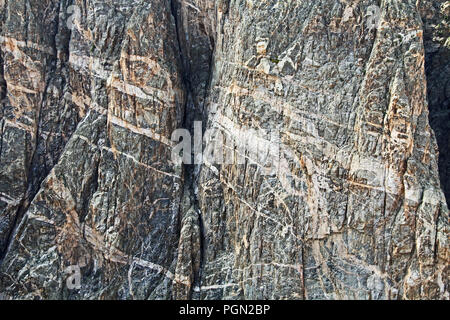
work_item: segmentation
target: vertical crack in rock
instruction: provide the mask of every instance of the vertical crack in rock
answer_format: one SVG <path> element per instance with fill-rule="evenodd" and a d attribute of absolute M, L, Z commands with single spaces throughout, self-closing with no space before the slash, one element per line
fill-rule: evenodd
<path fill-rule="evenodd" d="M 187 96 L 183 128 L 188 129 L 194 140 L 199 134 L 203 135 L 203 126 L 198 127 L 198 123 L 204 124 L 204 105 L 212 71 L 212 61 L 214 46 L 213 34 L 215 27 L 214 2 L 198 0 L 191 2 L 172 0 L 171 4 L 172 14 L 175 20 L 178 43 L 183 64 L 183 77 L 187 91 Z M 204 261 L 204 230 L 201 210 L 199 209 L 197 188 L 199 164 L 183 164 L 184 170 L 184 201 L 185 208 L 182 212 L 182 224 L 179 253 L 179 270 L 188 266 L 192 284 L 189 294 L 180 295 L 174 294 L 175 298 L 191 298 L 200 286 L 201 272 Z M 190 253 L 185 250 L 185 241 L 190 242 Z M 196 154 L 195 146 L 191 156 L 194 161 Z M 202 130 L 196 133 L 195 130 Z"/>
<path fill-rule="evenodd" d="M 446 196 L 447 204 L 450 203 L 450 139 L 448 133 L 450 129 L 450 80 L 448 75 L 450 74 L 450 7 L 447 1 L 440 0 L 438 1 L 426 1 L 422 4 L 421 11 L 422 17 L 424 24 L 424 37 L 428 96 L 428 100 L 430 112 L 430 124 L 434 131 L 439 149 L 439 168 L 441 184 Z"/>
<path fill-rule="evenodd" d="M 5 109 L 7 91 L 6 82 L 4 76 L 4 69 L 3 50 L 0 50 L 0 164 L 1 162 L 2 153 L 3 147 L 3 135 L 5 123 L 4 120 L 4 107 Z M 0 3 L 0 35 L 4 34 L 3 33 L 3 27 L 5 16 L 6 1 Z M 1 226 L 0 230 L 2 230 Z"/>

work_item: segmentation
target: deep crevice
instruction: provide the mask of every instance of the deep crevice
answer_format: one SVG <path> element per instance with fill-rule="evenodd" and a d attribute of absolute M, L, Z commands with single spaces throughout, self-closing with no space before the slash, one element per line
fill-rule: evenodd
<path fill-rule="evenodd" d="M 425 60 L 428 92 L 429 112 L 429 122 L 435 134 L 439 152 L 438 164 L 441 186 L 444 192 L 448 205 L 450 202 L 450 112 L 450 80 L 448 76 L 450 73 L 450 50 L 442 46 L 435 52 L 426 50 L 426 58 Z M 435 43 L 434 45 L 440 45 Z"/>
<path fill-rule="evenodd" d="M 438 163 L 440 183 L 448 205 L 450 202 L 450 135 L 448 134 L 450 131 L 450 79 L 448 76 L 450 73 L 450 48 L 449 43 L 450 33 L 448 27 L 450 23 L 450 12 L 449 8 L 445 9 L 443 5 L 444 1 L 430 1 L 421 11 L 424 34 L 423 38 L 425 53 L 425 69 L 427 81 L 427 95 L 429 114 L 429 123 L 435 135 L 439 153 Z"/>
<path fill-rule="evenodd" d="M 194 125 L 196 121 L 200 121 L 205 125 L 204 112 L 204 105 L 207 98 L 207 94 L 211 79 L 213 61 L 214 43 L 209 36 L 208 40 L 213 47 L 208 58 L 208 76 L 204 83 L 193 83 L 191 78 L 194 72 L 198 72 L 200 70 L 194 70 L 191 64 L 189 52 L 190 48 L 184 35 L 188 31 L 183 28 L 183 13 L 177 0 L 170 0 L 171 12 L 174 19 L 176 30 L 176 37 L 182 66 L 182 78 L 187 93 L 184 110 L 183 127 L 190 131 L 192 138 L 194 135 Z M 196 186 L 198 183 L 198 165 L 194 164 L 183 164 L 184 180 L 184 188 L 187 188 L 191 203 L 195 211 L 198 215 L 198 224 L 200 235 L 199 244 L 200 242 L 200 265 L 193 275 L 193 283 L 189 298 L 193 296 L 195 287 L 200 287 L 203 269 L 205 262 L 206 239 L 203 218 L 196 192 Z M 201 106 L 198 98 L 201 94 L 203 99 L 203 103 Z M 188 41 L 195 41 L 190 36 Z M 194 159 L 195 153 L 190 156 Z M 201 87 L 205 88 L 203 94 Z"/>

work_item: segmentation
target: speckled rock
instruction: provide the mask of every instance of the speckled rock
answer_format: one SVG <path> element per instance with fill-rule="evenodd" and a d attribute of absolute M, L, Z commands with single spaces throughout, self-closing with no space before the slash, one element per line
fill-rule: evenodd
<path fill-rule="evenodd" d="M 155 0 L 0 0 L 0 99 L 0 293 L 3 298 L 32 299 L 449 299 L 449 212 L 445 197 L 448 193 L 449 1 L 385 0 L 381 1 Z M 197 136 L 199 124 L 204 133 L 215 132 L 214 139 L 204 138 L 204 150 L 212 144 L 229 160 L 212 162 L 205 152 L 202 163 L 179 164 L 172 158 L 172 132 L 184 127 Z M 261 145 L 267 149 L 268 158 L 251 151 Z"/>

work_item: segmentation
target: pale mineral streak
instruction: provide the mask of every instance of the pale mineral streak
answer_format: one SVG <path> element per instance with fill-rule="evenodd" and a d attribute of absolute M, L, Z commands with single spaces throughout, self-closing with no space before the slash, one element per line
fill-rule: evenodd
<path fill-rule="evenodd" d="M 0 297 L 19 299 L 449 299 L 449 195 L 450 6 L 447 0 L 408 0 L 320 0 L 314 1 L 274 0 L 5 0 L 0 3 Z M 202 164 L 179 164 L 172 159 L 172 132 L 183 127 L 193 133 L 199 120 L 205 132 L 219 132 L 215 140 L 232 161 L 219 163 L 205 156 Z M 68 270 L 81 270 L 80 289 L 67 284 Z M 259 146 L 270 156 L 261 158 Z"/>

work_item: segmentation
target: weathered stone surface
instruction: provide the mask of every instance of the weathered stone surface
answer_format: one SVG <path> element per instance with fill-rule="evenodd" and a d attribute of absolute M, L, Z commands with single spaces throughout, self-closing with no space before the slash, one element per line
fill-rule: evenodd
<path fill-rule="evenodd" d="M 68 46 L 68 65 L 64 71 L 68 74 L 62 98 L 70 102 L 70 110 L 76 114 L 75 119 L 82 119 L 73 133 L 61 127 L 54 129 L 61 135 L 68 133 L 70 138 L 58 162 L 51 170 L 28 209 L 16 233 L 15 238 L 3 262 L 3 271 L 12 277 L 3 278 L 2 288 L 8 295 L 27 298 L 170 298 L 172 282 L 188 285 L 183 279 L 178 279 L 175 274 L 180 223 L 178 215 L 183 186 L 182 168 L 171 163 L 171 132 L 182 125 L 185 101 L 185 91 L 180 72 L 181 64 L 173 19 L 168 1 L 141 2 L 124 0 L 113 5 L 100 1 L 90 3 L 85 6 L 83 1 L 76 3 L 84 14 L 74 21 Z M 67 291 L 64 272 L 70 265 L 80 265 L 83 277 L 83 288 L 78 292 Z M 66 117 L 63 106 L 48 97 L 49 111 L 47 115 L 50 123 L 61 123 L 60 117 Z M 38 163 L 31 166 L 37 170 L 43 167 Z M 48 125 L 41 120 L 43 128 Z M 65 12 L 68 6 L 59 10 Z"/>
<path fill-rule="evenodd" d="M 439 168 L 441 180 L 441 184 L 446 196 L 448 205 L 450 197 L 450 163 L 449 152 L 450 142 L 448 133 L 450 129 L 450 80 L 448 75 L 450 74 L 450 42 L 449 38 L 450 22 L 450 2 L 441 0 L 439 1 L 427 1 L 421 6 L 421 11 L 424 23 L 424 37 L 429 108 L 430 110 L 430 124 L 436 135 L 437 142 L 439 147 Z"/>
<path fill-rule="evenodd" d="M 449 46 L 448 1 L 374 1 L 134 0 L 105 1 L 101 0 L 0 0 L 1 34 L 0 71 L 1 118 L 0 123 L 0 293 L 7 298 L 21 299 L 449 299 L 449 213 L 444 191 L 448 192 L 448 118 Z M 180 165 L 173 162 L 171 134 L 178 128 L 186 128 L 194 134 L 195 120 L 203 124 L 203 130 L 216 133 L 214 145 L 232 161 L 212 163 L 205 152 L 202 163 Z M 269 155 L 281 147 L 274 157 L 266 159 L 249 150 L 262 144 Z M 80 287 L 69 286 L 73 269 L 81 271 Z M 249 140 L 248 149 L 239 148 Z M 204 149 L 212 144 L 206 138 Z"/>

